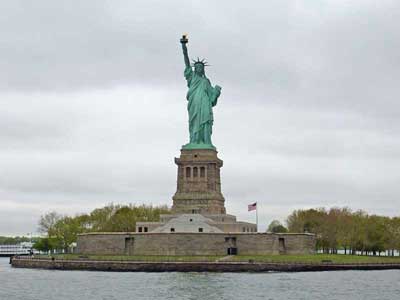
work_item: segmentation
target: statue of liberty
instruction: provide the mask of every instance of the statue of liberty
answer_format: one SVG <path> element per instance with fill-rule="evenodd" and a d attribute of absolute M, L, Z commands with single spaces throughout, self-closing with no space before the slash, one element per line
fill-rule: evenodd
<path fill-rule="evenodd" d="M 208 63 L 203 60 L 197 59 L 197 61 L 193 61 L 193 65 L 190 64 L 187 47 L 188 40 L 185 34 L 180 41 L 182 45 L 185 67 L 184 75 L 189 89 L 187 93 L 189 121 L 190 142 L 182 147 L 185 149 L 215 149 L 211 141 L 213 121 L 213 115 L 212 108 L 217 104 L 217 100 L 221 92 L 221 87 L 217 85 L 213 88 L 210 81 L 205 75 L 205 67 Z"/>

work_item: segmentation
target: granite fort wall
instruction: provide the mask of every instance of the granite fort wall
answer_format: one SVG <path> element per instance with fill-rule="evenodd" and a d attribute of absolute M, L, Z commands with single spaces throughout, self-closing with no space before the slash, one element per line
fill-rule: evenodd
<path fill-rule="evenodd" d="M 106 255 L 111 254 L 109 255 L 116 254 L 125 254 L 125 237 L 129 235 L 123 234 L 117 233 L 119 234 L 104 234 L 86 235 L 78 236 L 77 244 L 78 252 L 81 253 L 106 254 Z"/>
<path fill-rule="evenodd" d="M 400 264 L 377 264 L 339 264 L 313 263 L 309 264 L 293 263 L 245 263 L 239 262 L 235 263 L 231 262 L 143 262 L 121 261 L 106 261 L 72 260 L 54 260 L 15 258 L 12 261 L 12 266 L 19 268 L 35 268 L 65 270 L 81 270 L 104 271 L 119 271 L 142 272 L 237 272 L 259 272 L 278 271 L 289 272 L 349 270 L 377 270 L 400 269 Z"/>
<path fill-rule="evenodd" d="M 77 252 L 81 254 L 94 254 L 101 255 L 105 254 L 122 255 L 226 255 L 229 248 L 237 248 L 237 254 L 244 255 L 296 254 L 313 254 L 315 251 L 315 236 L 311 234 L 283 234 L 261 233 L 236 233 L 232 234 L 224 233 L 91 233 L 78 235 Z"/>

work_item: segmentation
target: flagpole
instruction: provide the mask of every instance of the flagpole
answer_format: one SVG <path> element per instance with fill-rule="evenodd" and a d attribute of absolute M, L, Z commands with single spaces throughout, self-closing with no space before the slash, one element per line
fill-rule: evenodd
<path fill-rule="evenodd" d="M 258 232 L 258 204 L 256 201 L 256 232 Z"/>

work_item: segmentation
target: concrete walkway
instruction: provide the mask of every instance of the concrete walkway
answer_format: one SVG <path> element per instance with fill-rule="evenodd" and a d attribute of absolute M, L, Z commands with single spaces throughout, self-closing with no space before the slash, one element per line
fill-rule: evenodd
<path fill-rule="evenodd" d="M 229 255 L 218 259 L 217 258 L 215 262 L 227 261 L 232 260 L 230 259 L 234 256 L 233 255 Z"/>

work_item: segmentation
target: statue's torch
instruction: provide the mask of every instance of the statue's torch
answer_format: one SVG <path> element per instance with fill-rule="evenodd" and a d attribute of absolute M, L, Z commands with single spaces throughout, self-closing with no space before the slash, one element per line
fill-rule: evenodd
<path fill-rule="evenodd" d="M 181 39 L 180 40 L 182 47 L 184 57 L 185 65 L 188 69 L 190 66 L 190 62 L 188 54 L 187 46 L 186 45 L 188 42 L 187 34 L 183 34 Z"/>
<path fill-rule="evenodd" d="M 181 39 L 180 40 L 181 43 L 184 44 L 188 43 L 188 38 L 187 37 L 188 35 L 187 34 L 183 34 Z"/>

